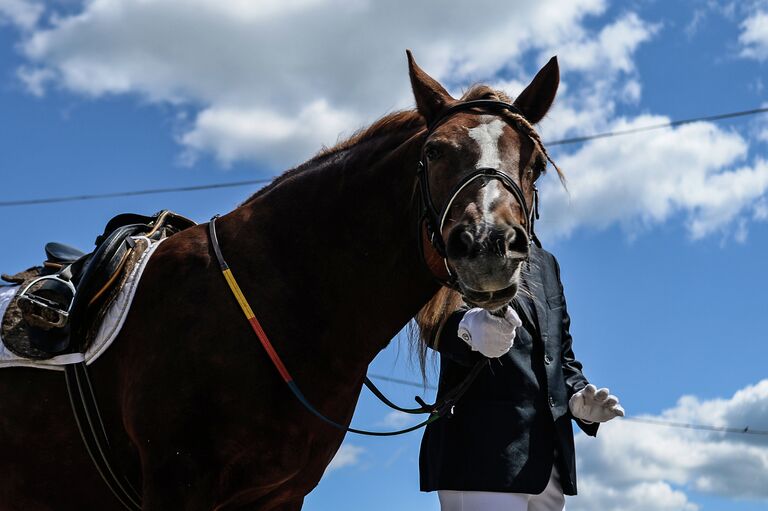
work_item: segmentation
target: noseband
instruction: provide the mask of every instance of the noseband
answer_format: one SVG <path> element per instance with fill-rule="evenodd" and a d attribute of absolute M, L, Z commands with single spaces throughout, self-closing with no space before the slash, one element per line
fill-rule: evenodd
<path fill-rule="evenodd" d="M 534 231 L 534 222 L 538 217 L 538 192 L 534 183 L 533 190 L 533 208 L 528 207 L 522 188 L 508 175 L 496 168 L 486 167 L 476 169 L 454 186 L 446 203 L 439 209 L 435 207 L 430 191 L 428 175 L 428 160 L 423 149 L 421 159 L 418 164 L 417 173 L 423 210 L 419 226 L 425 225 L 427 237 L 431 245 L 443 260 L 449 279 L 437 278 L 443 285 L 458 290 L 457 276 L 451 271 L 447 258 L 446 244 L 442 232 L 448 213 L 459 194 L 473 181 L 484 178 L 499 180 L 507 190 L 511 192 L 521 207 L 526 221 L 525 230 L 530 244 L 535 241 L 540 246 Z M 445 111 L 429 125 L 425 140 L 442 124 L 455 113 L 476 108 L 484 108 L 510 112 L 523 116 L 522 112 L 512 104 L 495 100 L 474 100 L 456 104 Z M 419 239 L 423 256 L 423 239 L 420 232 Z"/>

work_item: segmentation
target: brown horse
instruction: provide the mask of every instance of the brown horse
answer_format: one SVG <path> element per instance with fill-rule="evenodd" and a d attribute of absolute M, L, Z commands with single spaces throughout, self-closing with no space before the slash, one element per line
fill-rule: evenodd
<path fill-rule="evenodd" d="M 535 180 L 543 170 L 547 156 L 531 125 L 541 120 L 551 105 L 559 82 L 557 62 L 553 58 L 516 100 L 512 111 L 480 106 L 444 114 L 457 103 L 482 99 L 510 101 L 503 93 L 477 85 L 458 101 L 416 65 L 409 53 L 409 69 L 417 110 L 390 114 L 352 137 L 281 176 L 217 222 L 220 246 L 264 329 L 309 401 L 329 418 L 347 425 L 351 419 L 369 362 L 438 293 L 442 259 L 427 242 L 423 257 L 419 249 L 424 233 L 417 169 L 424 158 L 430 198 L 437 210 L 449 203 L 438 231 L 455 284 L 469 302 L 494 310 L 515 295 L 521 262 L 527 257 Z M 123 330 L 111 349 L 90 368 L 107 429 L 120 467 L 141 491 L 144 510 L 300 510 L 305 495 L 314 488 L 343 440 L 344 433 L 315 418 L 291 395 L 243 317 L 220 272 L 205 224 L 175 234 L 160 246 L 148 264 Z M 78 435 L 60 374 L 12 367 L 0 372 L 0 511 L 118 510 L 122 509 L 95 470 Z M 504 174 L 523 192 L 525 207 L 504 179 L 484 175 L 455 189 L 472 171 L 489 168 Z"/>

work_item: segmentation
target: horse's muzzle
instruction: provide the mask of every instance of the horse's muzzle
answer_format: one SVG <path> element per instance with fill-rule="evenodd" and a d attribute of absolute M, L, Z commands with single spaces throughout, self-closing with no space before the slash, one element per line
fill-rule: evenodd
<path fill-rule="evenodd" d="M 488 227 L 483 224 L 460 224 L 453 229 L 448 237 L 447 250 L 448 259 L 457 276 L 460 289 L 466 300 L 474 305 L 491 309 L 503 305 L 513 298 L 518 288 L 520 270 L 522 262 L 527 259 L 529 250 L 529 240 L 523 228 L 518 226 Z"/>

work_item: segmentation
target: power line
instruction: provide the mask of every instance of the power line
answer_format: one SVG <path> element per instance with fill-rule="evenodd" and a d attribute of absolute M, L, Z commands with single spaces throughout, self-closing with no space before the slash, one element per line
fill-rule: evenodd
<path fill-rule="evenodd" d="M 624 420 L 656 426 L 698 430 L 728 433 L 733 434 L 746 434 L 762 436 L 768 436 L 768 430 L 758 430 L 747 427 L 724 427 L 709 425 L 696 424 L 645 418 L 630 416 L 624 416 Z M 375 374 L 370 374 L 369 377 L 375 379 L 432 390 L 436 390 L 436 387 L 412 381 Z"/>
<path fill-rule="evenodd" d="M 4 201 L 0 201 L 0 207 L 42 204 L 80 201 L 109 198 L 179 192 L 185 192 L 212 189 L 235 187 L 256 184 L 263 184 L 271 182 L 272 178 L 266 179 L 258 179 L 200 185 L 149 189 L 119 192 L 52 197 L 46 198 Z"/>
<path fill-rule="evenodd" d="M 747 426 L 742 428 L 732 427 L 723 427 L 708 425 L 694 424 L 670 421 L 642 418 L 632 416 L 624 417 L 625 420 L 652 425 L 689 429 L 739 434 L 747 434 L 764 436 L 768 436 L 768 430 L 759 430 L 751 429 Z"/>
<path fill-rule="evenodd" d="M 187 192 L 223 188 L 237 187 L 256 184 L 265 184 L 271 182 L 273 178 L 216 183 L 205 185 L 148 189 L 131 191 L 64 196 L 31 199 L 0 201 L 0 207 L 7 207 L 69 202 L 121 197 L 168 193 Z M 546 142 L 547 146 L 563 145 L 581 143 L 592 140 L 627 135 L 673 127 L 703 121 L 720 121 L 733 118 L 755 115 L 768 112 L 768 107 L 761 108 L 669 121 L 669 122 L 621 130 L 617 130 L 578 137 L 574 137 Z"/>
<path fill-rule="evenodd" d="M 719 121 L 734 118 L 759 114 L 768 112 L 768 107 L 725 113 L 721 114 L 691 118 L 669 121 L 669 122 L 639 127 L 594 134 L 586 136 L 569 138 L 548 142 L 544 145 L 550 146 L 579 143 L 592 140 L 639 133 L 684 125 L 702 121 Z"/>

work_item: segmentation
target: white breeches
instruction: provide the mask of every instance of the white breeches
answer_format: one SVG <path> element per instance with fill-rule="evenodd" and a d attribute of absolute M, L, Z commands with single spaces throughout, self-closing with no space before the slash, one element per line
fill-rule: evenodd
<path fill-rule="evenodd" d="M 558 470 L 554 467 L 548 484 L 542 493 L 537 495 L 518 493 L 467 491 L 439 490 L 438 494 L 441 506 L 441 511 L 565 511 L 565 499 L 560 482 Z"/>

